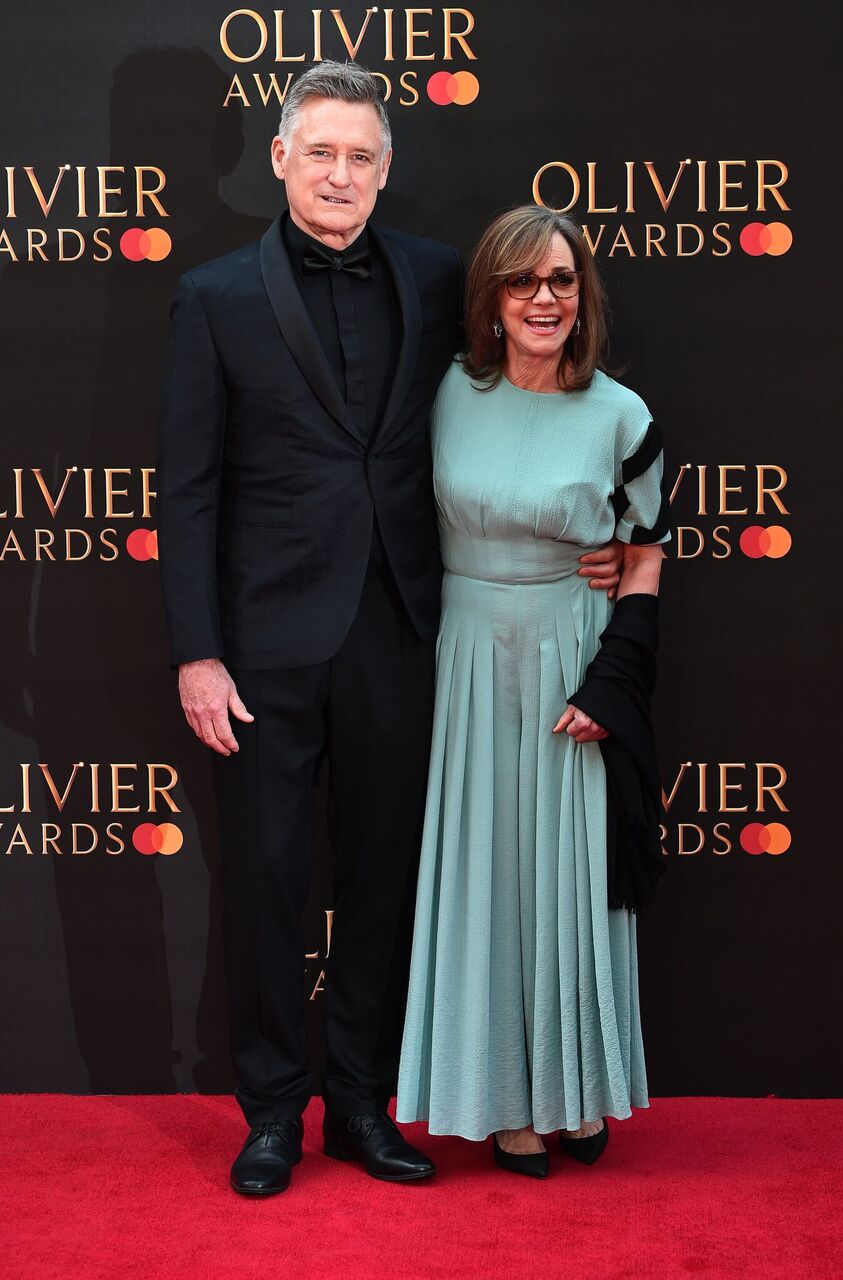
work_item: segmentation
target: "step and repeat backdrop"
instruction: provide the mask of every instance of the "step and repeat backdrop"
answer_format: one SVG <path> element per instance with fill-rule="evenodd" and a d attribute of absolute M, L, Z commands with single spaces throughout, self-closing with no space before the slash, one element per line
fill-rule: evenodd
<path fill-rule="evenodd" d="M 2 693 L 0 736 L 0 1089 L 10 1091 L 226 1091 L 230 1086 L 219 923 L 218 849 L 208 756 L 183 722 L 165 649 L 157 570 L 155 448 L 159 374 L 172 287 L 182 270 L 257 238 L 285 203 L 268 161 L 282 100 L 299 73 L 321 57 L 355 58 L 378 74 L 391 111 L 396 155 L 377 221 L 455 244 L 466 255 L 494 213 L 533 200 L 573 213 L 583 224 L 612 300 L 612 354 L 665 429 L 674 531 L 665 566 L 658 722 L 664 794 L 663 849 L 669 868 L 657 906 L 640 920 L 642 999 L 653 1094 L 837 1094 L 842 1075 L 833 1014 L 842 860 L 835 807 L 839 710 L 838 398 L 832 348 L 838 164 L 829 118 L 833 77 L 825 6 L 644 3 L 480 0 L 468 6 L 230 8 L 226 3 L 146 5 L 47 2 L 6 14 L 0 80 L 0 250 Z M 302 974 L 318 1058 L 319 1008 L 331 944 L 330 847 L 320 833 Z"/>

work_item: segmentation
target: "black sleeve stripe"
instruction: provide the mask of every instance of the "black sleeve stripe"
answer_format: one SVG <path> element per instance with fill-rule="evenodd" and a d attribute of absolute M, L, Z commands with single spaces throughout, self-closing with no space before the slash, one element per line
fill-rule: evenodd
<path fill-rule="evenodd" d="M 669 499 L 663 487 L 660 508 L 655 523 L 651 529 L 637 525 L 633 526 L 630 539 L 631 545 L 645 545 L 659 542 L 669 530 Z"/>
<path fill-rule="evenodd" d="M 641 444 L 633 455 L 622 463 L 622 483 L 627 483 L 644 473 L 657 458 L 663 447 L 663 440 L 661 430 L 656 423 L 651 421 Z"/>

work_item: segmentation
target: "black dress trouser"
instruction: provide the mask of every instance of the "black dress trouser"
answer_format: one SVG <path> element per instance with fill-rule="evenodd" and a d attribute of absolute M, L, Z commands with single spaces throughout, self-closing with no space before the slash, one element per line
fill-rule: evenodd
<path fill-rule="evenodd" d="M 389 575 L 369 568 L 356 618 L 339 652 L 330 661 L 290 670 L 232 670 L 239 694 L 255 719 L 253 725 L 232 721 L 240 752 L 215 759 L 215 786 L 221 821 L 225 956 L 237 1098 L 250 1125 L 299 1116 L 307 1105 L 310 1089 L 303 982 L 305 944 L 301 924 L 311 879 L 313 786 L 318 762 L 327 753 L 335 822 L 336 870 L 333 926 L 325 989 L 326 1063 L 322 1089 L 326 1104 L 337 1116 L 384 1109 L 395 1090 L 402 1031 L 430 741 L 433 694 L 434 644 L 417 638 Z"/>

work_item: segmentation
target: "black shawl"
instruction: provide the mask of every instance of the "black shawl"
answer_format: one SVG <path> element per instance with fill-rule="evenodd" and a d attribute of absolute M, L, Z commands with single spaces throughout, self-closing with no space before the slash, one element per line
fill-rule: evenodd
<path fill-rule="evenodd" d="M 601 648 L 587 668 L 583 684 L 569 701 L 607 730 L 610 736 L 600 742 L 607 780 L 608 905 L 612 909 L 636 910 L 650 904 L 665 864 L 659 833 L 660 783 L 649 704 L 656 680 L 657 621 L 658 597 L 645 594 L 630 594 L 617 601 L 611 621 L 601 635 Z"/>

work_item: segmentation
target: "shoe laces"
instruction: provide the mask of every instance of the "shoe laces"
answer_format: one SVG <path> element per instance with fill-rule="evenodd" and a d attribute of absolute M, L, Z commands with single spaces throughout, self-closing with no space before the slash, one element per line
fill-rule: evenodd
<path fill-rule="evenodd" d="M 375 1128 L 384 1124 L 396 1132 L 400 1132 L 392 1117 L 385 1113 L 367 1113 L 353 1116 L 348 1120 L 348 1128 L 351 1133 L 360 1133 L 364 1141 L 368 1140 Z"/>
<path fill-rule="evenodd" d="M 295 1142 L 298 1135 L 298 1127 L 297 1122 L 290 1120 L 284 1121 L 264 1122 L 254 1127 L 252 1133 L 252 1142 L 261 1139 L 265 1142 L 271 1137 L 276 1137 L 291 1143 Z"/>

